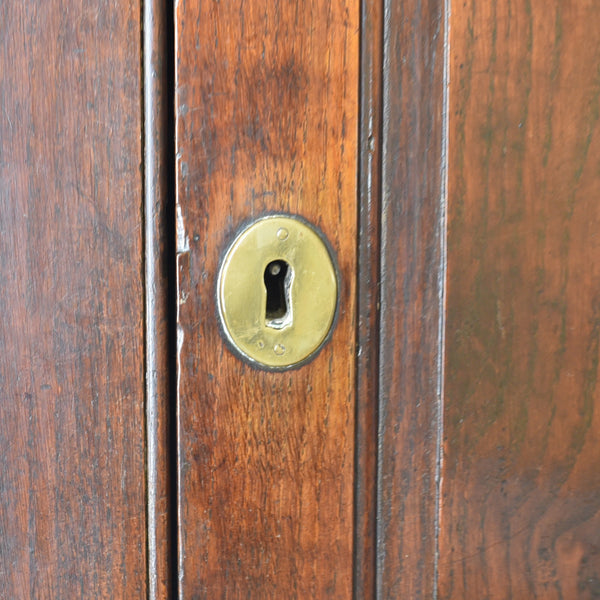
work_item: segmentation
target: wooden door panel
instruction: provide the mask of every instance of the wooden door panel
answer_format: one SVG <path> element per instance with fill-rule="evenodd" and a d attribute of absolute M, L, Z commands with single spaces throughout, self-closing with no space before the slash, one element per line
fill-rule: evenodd
<path fill-rule="evenodd" d="M 116 1 L 96 5 L 52 1 L 3 3 L 0 9 L 0 363 L 0 598 L 139 598 L 145 596 L 146 578 L 143 301 L 141 233 L 140 5 L 136 2 Z"/>
<path fill-rule="evenodd" d="M 312 0 L 305 2 L 178 2 L 168 16 L 169 3 L 113 1 L 99 8 L 52 1 L 2 5 L 0 12 L 0 340 L 0 463 L 0 598 L 165 597 L 176 590 L 181 597 L 368 598 L 595 598 L 600 592 L 600 446 L 598 417 L 600 161 L 600 14 L 591 0 L 496 2 Z M 314 360 L 300 369 L 277 373 L 256 370 L 230 353 L 219 332 L 214 299 L 218 261 L 241 225 L 270 212 L 298 213 L 325 232 L 341 270 L 340 313 L 332 338 Z M 176 403 L 176 432 L 169 423 Z"/>
<path fill-rule="evenodd" d="M 178 424 L 180 593 L 185 597 L 350 597 L 352 586 L 355 349 L 356 185 L 358 113 L 358 2 L 354 0 L 314 1 L 302 3 L 182 2 L 177 5 L 176 22 L 177 195 L 178 209 Z M 241 224 L 272 211 L 298 214 L 320 227 L 334 248 L 341 269 L 340 314 L 332 339 L 312 363 L 292 372 L 270 373 L 254 369 L 230 354 L 219 333 L 214 302 L 217 269 L 221 255 Z"/>
<path fill-rule="evenodd" d="M 594 2 L 478 2 L 472 0 L 452 6 L 450 55 L 446 365 L 444 401 L 444 448 L 439 555 L 440 598 L 594 598 L 600 593 L 600 397 L 597 390 L 599 340 L 600 248 L 597 232 L 600 226 L 600 134 L 597 124 L 600 107 L 600 14 Z"/>
<path fill-rule="evenodd" d="M 449 2 L 386 2 L 362 4 L 360 80 L 348 57 L 349 42 L 335 41 L 341 3 L 311 3 L 306 11 L 236 5 L 204 7 L 182 3 L 177 14 L 177 171 L 181 242 L 178 266 L 181 338 L 179 362 L 180 566 L 184 592 L 328 593 L 348 598 L 349 586 L 327 587 L 325 573 L 344 573 L 349 555 L 336 550 L 337 572 L 320 551 L 350 525 L 349 513 L 335 512 L 336 525 L 307 551 L 305 531 L 331 510 L 317 495 L 308 496 L 310 515 L 263 482 L 281 482 L 291 443 L 303 427 L 306 450 L 319 439 L 330 465 L 346 464 L 354 443 L 355 472 L 341 470 L 332 499 L 354 485 L 354 594 L 360 597 L 570 597 L 593 594 L 598 577 L 597 441 L 594 430 L 597 359 L 595 253 L 597 175 L 595 166 L 599 19 L 590 3 L 463 3 L 450 9 Z M 358 235 L 357 335 L 356 388 L 350 370 L 324 396 L 323 357 L 334 362 L 353 336 L 350 316 L 325 352 L 310 367 L 285 375 L 263 374 L 240 364 L 223 349 L 211 303 L 218 257 L 241 222 L 270 210 L 298 212 L 321 225 L 342 257 Z M 351 196 L 353 89 L 359 89 L 361 104 L 358 153 L 358 230 L 352 222 Z M 345 446 L 336 445 L 314 417 L 326 406 L 343 418 L 337 423 Z M 284 515 L 297 525 L 280 543 L 269 530 Z M 340 165 L 339 206 L 330 203 L 328 175 Z M 286 479 L 295 496 L 322 473 Z M 356 414 L 339 404 L 343 386 Z M 302 413 L 290 399 L 308 401 L 309 413 Z M 346 27 L 356 7 L 346 7 Z M 353 272 L 354 255 L 342 271 Z M 317 555 L 324 570 L 314 570 Z"/>

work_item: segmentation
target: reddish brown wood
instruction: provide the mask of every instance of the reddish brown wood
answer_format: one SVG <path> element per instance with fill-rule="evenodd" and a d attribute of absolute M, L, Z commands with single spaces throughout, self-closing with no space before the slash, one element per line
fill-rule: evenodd
<path fill-rule="evenodd" d="M 179 223 L 179 478 L 180 592 L 184 597 L 349 598 L 352 591 L 355 354 L 356 184 L 358 113 L 358 0 L 251 3 L 239 1 L 213 3 L 185 0 L 177 5 L 176 26 L 177 193 L 181 216 Z M 332 340 L 310 365 L 282 374 L 257 371 L 238 360 L 226 348 L 218 332 L 213 299 L 218 258 L 241 222 L 271 210 L 299 213 L 320 227 L 333 245 L 340 264 L 342 280 L 340 316 Z"/>
<path fill-rule="evenodd" d="M 375 597 L 376 561 L 377 462 L 379 322 L 380 237 L 381 184 L 382 67 L 383 51 L 383 1 L 361 3 L 360 118 L 360 152 L 358 168 L 359 195 L 357 308 L 358 313 L 357 332 L 356 427 L 355 484 L 354 597 L 367 600 Z"/>
<path fill-rule="evenodd" d="M 173 6 L 162 0 L 149 0 L 144 3 L 143 23 L 144 87 L 144 193 L 145 250 L 146 390 L 146 423 L 148 498 L 148 580 L 150 600 L 168 598 L 175 590 L 172 574 L 176 566 L 173 556 L 176 550 L 175 531 L 174 480 L 176 476 L 172 458 L 175 441 L 174 421 L 175 341 L 175 280 L 174 157 L 173 72 L 174 68 L 173 43 Z"/>
<path fill-rule="evenodd" d="M 379 404 L 377 598 L 432 598 L 435 592 L 436 518 L 439 431 L 440 327 L 442 290 L 443 208 L 443 100 L 445 3 L 441 0 L 425 2 L 397 2 L 390 0 L 385 3 L 382 148 L 381 307 Z"/>
<path fill-rule="evenodd" d="M 138 2 L 83 3 L 51 0 L 1 3 L 0 12 L 0 350 L 0 596 L 6 598 L 140 598 L 146 595 L 146 554 L 141 186 L 140 7 Z"/>
<path fill-rule="evenodd" d="M 443 492 L 439 570 L 441 598 L 565 598 L 597 598 L 600 594 L 600 392 L 597 387 L 600 328 L 600 129 L 600 13 L 595 2 L 529 0 L 524 2 L 466 0 L 452 7 L 450 122 L 447 329 Z"/>

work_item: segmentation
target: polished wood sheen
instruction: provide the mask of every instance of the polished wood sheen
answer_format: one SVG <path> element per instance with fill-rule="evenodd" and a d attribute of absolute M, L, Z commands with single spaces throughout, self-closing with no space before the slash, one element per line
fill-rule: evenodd
<path fill-rule="evenodd" d="M 177 152 L 179 345 L 178 349 L 179 557 L 180 594 L 184 597 L 349 598 L 352 593 L 353 503 L 355 412 L 355 293 L 357 208 L 359 5 L 357 0 L 322 0 L 260 3 L 236 1 L 216 3 L 185 0 L 176 5 L 176 76 Z M 336 253 L 341 270 L 340 313 L 332 339 L 310 365 L 286 373 L 267 373 L 246 365 L 227 350 L 217 326 L 214 296 L 219 259 L 240 225 L 271 210 L 300 214 L 322 229 Z"/>
<path fill-rule="evenodd" d="M 379 371 L 376 598 L 428 599 L 434 597 L 436 584 L 436 547 L 441 371 L 442 262 L 445 231 L 443 225 L 444 180 L 443 176 L 444 56 L 446 5 L 442 0 L 422 2 L 387 0 L 385 4 L 384 23 L 383 110 L 381 160 L 381 295 Z"/>
<path fill-rule="evenodd" d="M 163 0 L 148 0 L 143 3 L 143 39 L 144 177 L 144 240 L 146 348 L 146 427 L 147 461 L 148 573 L 148 600 L 160 600 L 174 594 L 176 577 L 172 576 L 176 568 L 175 511 L 173 494 L 176 477 L 173 458 L 175 443 L 174 395 L 175 387 L 175 323 L 176 287 L 174 263 L 175 249 L 173 88 L 173 6 Z"/>
<path fill-rule="evenodd" d="M 383 1 L 361 3 L 360 56 L 360 111 L 358 180 L 359 184 L 357 308 L 356 407 L 354 506 L 355 517 L 354 536 L 354 597 L 367 600 L 374 597 L 376 572 L 377 464 L 377 434 L 379 367 L 380 241 L 382 98 L 383 24 Z"/>
<path fill-rule="evenodd" d="M 600 9 L 593 0 L 418 0 L 126 1 L 26 1 L 0 4 L 0 599 L 158 598 L 560 600 L 600 598 L 600 132 Z M 217 272 L 224 253 L 242 226 L 274 211 L 300 215 L 323 230 L 338 260 L 341 274 L 340 309 L 331 339 L 309 365 L 279 373 L 258 370 L 232 354 L 220 333 L 215 302 Z"/>
<path fill-rule="evenodd" d="M 490 598 L 586 599 L 600 597 L 600 391 L 597 385 L 600 342 L 600 100 L 600 13 L 596 2 L 562 0 L 494 1 L 466 0 L 452 5 L 450 54 L 448 252 L 444 450 L 439 557 L 439 598 Z"/>
<path fill-rule="evenodd" d="M 0 7 L 0 362 L 0 598 L 143 598 L 146 594 L 146 551 L 142 244 L 140 3 L 121 0 L 99 3 L 44 1 L 3 2 Z"/>

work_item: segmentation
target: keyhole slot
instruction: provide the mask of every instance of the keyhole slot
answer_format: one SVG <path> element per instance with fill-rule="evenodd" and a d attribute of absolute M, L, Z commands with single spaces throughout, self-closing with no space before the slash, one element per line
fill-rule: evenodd
<path fill-rule="evenodd" d="M 281 329 L 290 324 L 292 320 L 291 299 L 291 286 L 293 275 L 293 271 L 289 264 L 283 260 L 276 260 L 269 263 L 265 269 L 264 274 L 264 282 L 266 289 L 266 303 L 265 320 L 266 326 L 277 329 Z"/>

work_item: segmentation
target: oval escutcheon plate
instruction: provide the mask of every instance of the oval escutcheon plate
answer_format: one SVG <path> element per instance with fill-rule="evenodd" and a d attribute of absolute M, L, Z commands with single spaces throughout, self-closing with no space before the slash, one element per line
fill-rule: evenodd
<path fill-rule="evenodd" d="M 270 215 L 253 222 L 239 233 L 225 253 L 217 279 L 217 305 L 223 333 L 234 352 L 257 367 L 270 370 L 283 370 L 301 366 L 314 357 L 329 337 L 337 313 L 339 277 L 333 254 L 321 233 L 301 218 L 288 215 Z"/>

